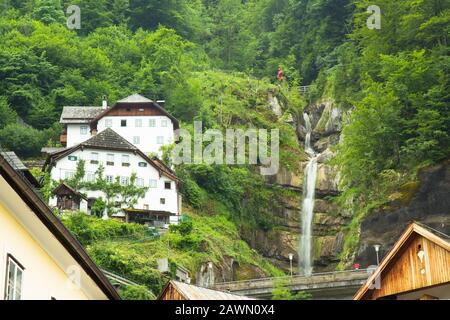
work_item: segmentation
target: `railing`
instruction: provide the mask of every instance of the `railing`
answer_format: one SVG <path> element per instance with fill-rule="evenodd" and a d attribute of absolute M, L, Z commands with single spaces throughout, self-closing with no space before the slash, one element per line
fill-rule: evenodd
<path fill-rule="evenodd" d="M 311 278 L 320 276 L 335 275 L 339 275 L 347 273 L 364 273 L 368 275 L 368 269 L 356 269 L 352 270 L 333 271 L 329 272 L 315 273 L 310 276 L 301 275 L 297 275 L 289 276 L 291 275 L 276 277 L 272 277 L 260 278 L 248 280 L 235 281 L 223 282 L 218 282 L 213 285 L 227 285 L 251 283 L 270 281 L 283 280 L 297 279 L 302 278 Z"/>
<path fill-rule="evenodd" d="M 305 94 L 307 94 L 311 86 L 309 85 L 307 86 L 300 86 L 299 89 L 300 93 Z"/>

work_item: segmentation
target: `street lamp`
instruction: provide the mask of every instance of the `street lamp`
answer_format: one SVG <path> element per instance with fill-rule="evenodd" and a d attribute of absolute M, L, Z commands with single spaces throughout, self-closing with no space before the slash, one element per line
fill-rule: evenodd
<path fill-rule="evenodd" d="M 291 253 L 289 253 L 288 257 L 289 255 L 290 265 L 290 274 L 292 278 L 293 272 L 293 268 L 292 264 L 293 260 L 293 254 Z"/>
<path fill-rule="evenodd" d="M 377 244 L 373 246 L 375 247 L 374 248 L 376 252 L 377 261 L 377 265 L 379 265 L 379 250 L 381 246 L 382 245 Z"/>

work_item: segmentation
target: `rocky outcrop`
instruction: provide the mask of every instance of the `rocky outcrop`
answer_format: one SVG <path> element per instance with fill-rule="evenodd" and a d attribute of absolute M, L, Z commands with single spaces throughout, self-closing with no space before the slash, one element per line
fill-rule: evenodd
<path fill-rule="evenodd" d="M 380 258 L 386 254 L 397 240 L 400 235 L 411 221 L 418 221 L 427 225 L 446 234 L 450 234 L 450 158 L 442 163 L 422 170 L 419 174 L 419 181 L 416 183 L 411 183 L 403 187 L 393 201 L 389 207 L 384 209 L 373 212 L 364 219 L 361 225 L 360 235 L 360 239 L 355 261 L 363 266 L 371 265 L 376 263 L 376 255 L 373 245 L 380 244 Z"/>
<path fill-rule="evenodd" d="M 313 129 L 312 136 L 312 142 L 316 151 L 320 152 L 318 159 L 318 167 L 316 187 L 316 198 L 314 211 L 313 240 L 314 272 L 334 270 L 338 262 L 338 258 L 343 246 L 343 228 L 349 221 L 349 215 L 329 199 L 339 194 L 339 173 L 333 165 L 328 162 L 334 157 L 334 153 L 329 147 L 338 143 L 340 138 L 341 122 L 344 113 L 341 108 L 331 101 L 325 101 L 307 107 L 305 111 L 310 115 L 311 125 Z M 277 212 L 273 213 L 277 226 L 270 231 L 256 230 L 247 230 L 242 232 L 244 239 L 254 248 L 281 268 L 288 271 L 290 267 L 289 254 L 294 254 L 293 260 L 295 268 L 298 264 L 298 250 L 300 238 L 300 229 L 301 206 L 304 184 L 304 171 L 308 160 L 306 156 L 299 160 L 297 169 L 293 172 L 282 167 L 276 175 L 267 178 L 268 183 L 279 185 L 294 191 L 294 195 L 285 199 L 283 207 Z M 295 124 L 299 142 L 303 146 L 306 132 L 304 120 L 301 116 Z M 269 106 L 275 113 L 280 114 L 278 101 L 269 95 Z"/>

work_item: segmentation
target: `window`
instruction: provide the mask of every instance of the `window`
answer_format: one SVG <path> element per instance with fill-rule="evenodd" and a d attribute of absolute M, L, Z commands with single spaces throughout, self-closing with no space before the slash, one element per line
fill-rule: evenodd
<path fill-rule="evenodd" d="M 99 163 L 98 158 L 98 153 L 96 152 L 91 152 L 91 159 L 90 163 L 93 164 L 97 164 Z"/>
<path fill-rule="evenodd" d="M 168 125 L 168 124 L 167 120 L 161 120 L 161 127 L 167 127 Z"/>
<path fill-rule="evenodd" d="M 86 135 L 88 132 L 88 127 L 86 126 L 80 126 L 80 134 L 82 135 Z"/>
<path fill-rule="evenodd" d="M 127 120 L 121 120 L 121 127 L 126 127 L 127 125 Z"/>
<path fill-rule="evenodd" d="M 138 165 L 140 167 L 147 167 L 147 163 L 145 162 L 139 162 Z"/>
<path fill-rule="evenodd" d="M 113 183 L 114 179 L 115 178 L 111 175 L 106 175 L 106 182 L 109 183 Z"/>
<path fill-rule="evenodd" d="M 136 181 L 138 187 L 144 187 L 144 179 L 140 178 L 137 178 Z"/>
<path fill-rule="evenodd" d="M 130 160 L 129 155 L 122 155 L 122 166 L 126 166 L 126 167 L 130 166 Z"/>
<path fill-rule="evenodd" d="M 94 182 L 95 180 L 95 174 L 93 173 L 87 173 L 86 176 L 86 181 L 89 182 Z"/>
<path fill-rule="evenodd" d="M 128 185 L 129 183 L 129 177 L 123 177 L 125 176 L 121 177 L 121 181 L 120 179 L 122 185 Z"/>
<path fill-rule="evenodd" d="M 136 144 L 140 144 L 140 137 L 138 136 L 134 136 L 133 139 L 133 143 Z"/>
<path fill-rule="evenodd" d="M 65 171 L 64 176 L 64 177 L 66 180 L 71 179 L 74 177 L 75 173 L 76 172 L 70 171 Z"/>
<path fill-rule="evenodd" d="M 163 204 L 164 206 L 165 202 L 165 198 L 160 198 L 160 204 Z"/>
<path fill-rule="evenodd" d="M 163 144 L 164 142 L 164 137 L 162 136 L 157 136 L 157 144 Z"/>
<path fill-rule="evenodd" d="M 149 127 L 156 127 L 156 123 L 155 119 L 149 119 Z"/>
<path fill-rule="evenodd" d="M 157 186 L 157 180 L 153 179 L 150 179 L 149 183 L 149 187 L 152 188 L 156 188 Z"/>
<path fill-rule="evenodd" d="M 78 157 L 77 159 L 77 156 L 68 156 L 68 160 L 71 161 L 77 161 Z"/>
<path fill-rule="evenodd" d="M 7 269 L 6 277 L 5 300 L 21 300 L 22 292 L 23 277 L 24 267 L 20 265 L 17 260 L 15 260 L 12 256 L 8 254 L 7 257 L 7 266 L 6 271 Z"/>
<path fill-rule="evenodd" d="M 112 119 L 105 119 L 105 127 L 107 128 L 111 128 L 112 126 Z"/>
<path fill-rule="evenodd" d="M 138 127 L 142 127 L 142 119 L 136 119 L 135 122 L 135 126 Z"/>
<path fill-rule="evenodd" d="M 165 189 L 171 189 L 171 182 L 170 181 L 166 181 L 164 185 L 165 185 Z"/>
<path fill-rule="evenodd" d="M 109 166 L 113 166 L 114 164 L 114 154 L 107 154 L 107 163 L 105 163 Z"/>

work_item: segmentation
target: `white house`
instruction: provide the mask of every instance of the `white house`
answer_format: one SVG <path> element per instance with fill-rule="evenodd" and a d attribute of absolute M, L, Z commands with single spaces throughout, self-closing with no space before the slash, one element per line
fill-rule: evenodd
<path fill-rule="evenodd" d="M 95 264 L 79 243 L 34 190 L 32 185 L 21 172 L 17 170 L 0 153 L 0 300 L 95 300 L 120 299 L 117 292 L 102 272 Z"/>
<path fill-rule="evenodd" d="M 121 100 L 117 101 L 115 105 L 111 107 L 107 106 L 106 98 L 104 98 L 102 107 L 85 107 L 81 106 L 77 107 L 64 107 L 61 117 L 60 122 L 65 125 L 66 130 L 61 137 L 61 143 L 69 148 L 87 140 L 92 136 L 108 128 L 112 129 L 147 155 L 152 154 L 156 154 L 161 155 L 160 147 L 174 143 L 174 130 L 179 129 L 179 124 L 176 118 L 171 115 L 159 104 L 138 94 L 133 94 Z"/>
<path fill-rule="evenodd" d="M 178 192 L 179 181 L 173 171 L 156 158 L 150 158 L 138 148 L 122 137 L 109 127 L 83 142 L 72 147 L 50 155 L 43 169 L 49 171 L 53 180 L 62 181 L 72 178 L 75 173 L 79 160 L 85 160 L 85 180 L 89 182 L 95 181 L 95 174 L 101 164 L 104 169 L 104 177 L 107 182 L 114 182 L 118 176 L 121 184 L 126 185 L 130 183 L 130 179 L 133 173 L 137 175 L 136 185 L 148 188 L 145 194 L 134 207 L 140 214 L 155 215 L 163 215 L 168 220 L 170 216 L 178 216 L 181 212 L 181 197 Z M 89 208 L 92 204 L 94 199 L 101 197 L 105 200 L 105 195 L 102 191 L 78 190 L 87 195 Z M 50 200 L 50 205 L 57 206 L 57 195 Z"/>

